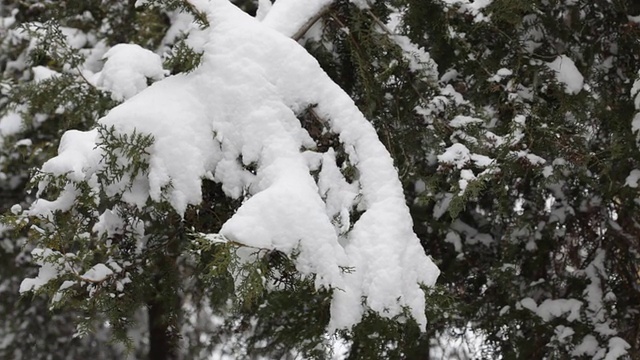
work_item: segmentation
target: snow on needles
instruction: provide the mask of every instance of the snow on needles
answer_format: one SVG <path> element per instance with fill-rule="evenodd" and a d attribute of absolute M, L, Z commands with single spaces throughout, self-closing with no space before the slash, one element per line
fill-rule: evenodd
<path fill-rule="evenodd" d="M 315 59 L 289 37 L 290 30 L 268 27 L 270 17 L 281 14 L 277 24 L 287 23 L 289 14 L 296 16 L 297 12 L 279 10 L 287 1 L 278 1 L 266 15 L 264 24 L 247 15 L 226 0 L 191 0 L 193 4 L 206 13 L 211 27 L 190 34 L 203 52 L 201 65 L 192 72 L 163 78 L 144 90 L 114 76 L 110 89 L 118 89 L 122 80 L 126 86 L 119 92 L 126 101 L 99 121 L 101 125 L 114 128 L 118 133 L 149 133 L 155 138 L 149 150 L 149 168 L 146 185 L 123 190 L 119 193 L 138 192 L 124 200 L 150 197 L 157 202 L 166 198 L 179 213 L 184 213 L 187 206 L 200 204 L 202 178 L 211 178 L 220 183 L 226 195 L 236 198 L 246 195 L 246 200 L 221 229 L 221 235 L 240 244 L 297 254 L 296 267 L 303 275 L 315 275 L 317 285 L 335 288 L 331 309 L 330 329 L 347 328 L 358 323 L 367 310 L 389 318 L 401 315 L 406 307 L 424 330 L 426 325 L 424 292 L 419 285 L 433 286 L 440 272 L 425 253 L 412 229 L 412 222 L 393 161 L 372 127 L 345 92 L 324 73 Z M 316 113 L 327 121 L 331 131 L 337 134 L 358 174 L 358 180 L 351 186 L 337 170 L 333 151 L 317 157 L 322 163 L 321 190 L 311 174 L 308 158 L 300 149 L 314 149 L 314 141 L 302 127 L 294 113 L 314 105 Z M 75 162 L 99 161 L 100 157 L 70 153 L 87 146 L 83 143 L 76 147 L 66 144 L 58 156 L 44 165 L 56 172 L 66 169 L 74 177 L 91 178 L 87 171 L 99 169 L 101 165 Z M 144 76 L 159 79 L 163 74 L 148 57 L 145 61 L 127 56 L 128 63 L 121 66 Z M 352 227 L 331 223 L 337 213 L 345 217 L 354 205 L 364 212 Z M 120 51 L 114 53 L 115 46 L 107 55 L 109 64 Z M 256 169 L 253 173 L 246 169 L 249 164 Z M 344 267 L 352 268 L 354 272 L 343 272 Z"/>

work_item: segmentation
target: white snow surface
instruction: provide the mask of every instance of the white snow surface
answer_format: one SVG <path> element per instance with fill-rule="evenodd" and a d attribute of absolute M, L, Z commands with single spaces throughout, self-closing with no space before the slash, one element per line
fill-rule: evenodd
<path fill-rule="evenodd" d="M 599 347 L 598 344 L 598 340 L 592 335 L 588 334 L 583 338 L 582 342 L 575 347 L 572 352 L 572 355 L 577 357 L 583 355 L 595 355 Z"/>
<path fill-rule="evenodd" d="M 43 172 L 59 176 L 64 174 L 71 180 L 77 182 L 87 180 L 89 174 L 93 173 L 97 170 L 102 154 L 101 150 L 96 147 L 96 143 L 98 135 L 98 130 L 85 131 L 69 130 L 62 137 L 58 149 L 58 155 L 45 163 L 42 167 Z"/>
<path fill-rule="evenodd" d="M 640 110 L 640 79 L 635 80 L 631 90 L 631 96 L 634 100 L 635 109 Z M 640 131 L 640 112 L 635 114 L 635 115 L 632 121 L 632 125 L 631 127 L 633 132 L 636 133 Z M 640 77 L 640 73 L 637 75 Z"/>
<path fill-rule="evenodd" d="M 575 299 L 546 299 L 539 305 L 531 298 L 528 297 L 521 300 L 520 303 L 523 307 L 535 313 L 546 322 L 548 322 L 555 318 L 566 315 L 566 319 L 571 322 L 580 318 L 580 310 L 583 304 L 583 303 Z"/>
<path fill-rule="evenodd" d="M 608 343 L 608 350 L 607 354 L 603 360 L 614 360 L 628 354 L 627 349 L 631 348 L 630 344 L 623 339 L 619 337 L 612 337 Z"/>
<path fill-rule="evenodd" d="M 386 25 L 387 29 L 377 29 L 384 34 L 387 30 L 390 34 L 389 38 L 395 42 L 403 51 L 403 56 L 408 62 L 411 70 L 417 72 L 423 71 L 430 81 L 434 81 L 439 78 L 437 67 L 437 65 L 428 52 L 423 48 L 418 46 L 413 42 L 407 36 L 401 35 L 402 24 L 402 11 L 396 10 L 389 15 L 389 20 Z M 359 6 L 356 2 L 352 1 L 355 5 Z"/>
<path fill-rule="evenodd" d="M 268 8 L 261 0 L 260 4 L 261 12 L 259 13 L 260 17 L 264 17 L 262 23 L 274 29 L 286 36 L 291 37 L 310 20 L 333 2 L 333 0 L 307 0 L 303 1 L 297 0 L 278 0 L 273 5 Z M 269 11 L 264 15 L 261 11 Z"/>
<path fill-rule="evenodd" d="M 271 0 L 258 0 L 258 8 L 256 14 L 256 19 L 262 21 L 266 16 L 270 10 L 273 4 L 272 4 Z"/>
<path fill-rule="evenodd" d="M 565 92 L 569 94 L 576 94 L 580 92 L 584 85 L 584 78 L 577 68 L 573 60 L 565 55 L 560 55 L 553 61 L 546 64 L 551 70 L 555 72 L 557 80 L 565 85 Z"/>
<path fill-rule="evenodd" d="M 638 182 L 640 179 L 640 170 L 636 169 L 633 169 L 627 177 L 624 185 L 629 187 L 636 188 L 638 187 Z"/>
<path fill-rule="evenodd" d="M 156 54 L 135 44 L 117 44 L 106 52 L 103 57 L 106 61 L 102 70 L 98 75 L 97 86 L 111 93 L 113 99 L 119 101 L 129 99 L 147 87 L 147 79 L 160 80 L 168 73 L 163 69 L 161 58 Z"/>
<path fill-rule="evenodd" d="M 56 77 L 60 75 L 60 73 L 43 66 L 36 66 L 32 68 L 33 74 L 33 79 L 35 83 L 36 83 L 52 78 Z"/>
<path fill-rule="evenodd" d="M 92 282 L 100 282 L 105 280 L 108 276 L 113 275 L 114 272 L 110 268 L 103 264 L 99 263 L 94 266 L 81 276 L 82 279 Z"/>
<path fill-rule="evenodd" d="M 490 5 L 494 0 L 443 0 L 444 3 L 451 5 L 460 5 L 459 11 L 464 12 L 468 12 L 474 15 L 474 22 L 484 21 L 488 19 L 487 17 L 483 15 L 481 11 L 486 7 Z"/>
<path fill-rule="evenodd" d="M 640 110 L 640 79 L 636 79 L 638 80 L 635 80 L 631 90 L 630 92 L 632 97 L 634 98 L 634 104 L 636 109 Z M 640 78 L 640 73 L 638 75 Z"/>
<path fill-rule="evenodd" d="M 470 124 L 479 123 L 480 123 L 484 122 L 480 119 L 462 115 L 456 115 L 449 123 L 450 126 L 456 128 L 464 127 Z"/>
<path fill-rule="evenodd" d="M 4 116 L 0 118 L 0 139 L 4 137 L 13 135 L 19 133 L 22 129 L 23 125 L 22 118 L 19 113 L 13 112 L 9 112 Z"/>
<path fill-rule="evenodd" d="M 466 146 L 460 143 L 455 143 L 446 149 L 444 153 L 437 156 L 438 161 L 446 164 L 455 165 L 458 169 L 462 169 L 467 164 L 472 161 L 476 166 L 483 167 L 489 166 L 493 161 L 492 159 L 484 155 L 472 153 L 470 151 Z"/>
<path fill-rule="evenodd" d="M 203 51 L 201 66 L 191 72 L 162 79 L 148 87 L 132 83 L 129 87 L 112 88 L 112 93 L 122 95 L 124 102 L 99 121 L 102 126 L 113 126 L 118 133 L 139 132 L 153 135 L 155 141 L 149 150 L 149 172 L 144 184 L 134 187 L 136 194 L 122 198 L 135 204 L 148 196 L 157 201 L 167 199 L 180 214 L 189 206 L 201 203 L 201 178 L 211 178 L 220 184 L 227 195 L 236 198 L 246 196 L 245 201 L 219 232 L 225 238 L 250 247 L 279 250 L 289 254 L 297 252 L 296 267 L 304 275 L 315 275 L 317 287 L 325 286 L 335 288 L 329 329 L 348 328 L 358 323 L 367 310 L 389 318 L 400 315 L 406 307 L 423 330 L 426 326 L 425 297 L 420 285 L 433 286 L 440 272 L 425 253 L 412 229 L 412 222 L 393 160 L 378 138 L 374 129 L 347 95 L 323 71 L 315 59 L 287 36 L 267 26 L 279 12 L 277 6 L 289 3 L 297 17 L 296 3 L 279 0 L 267 14 L 263 23 L 247 15 L 225 0 L 191 0 L 193 4 L 207 14 L 211 27 L 191 33 Z M 339 138 L 358 174 L 357 182 L 349 184 L 337 169 L 332 151 L 321 155 L 321 175 L 318 185 L 311 175 L 310 157 L 300 149 L 313 149 L 314 143 L 294 114 L 312 105 Z M 59 155 L 45 164 L 42 170 L 92 182 L 101 166 L 96 134 L 94 130 L 86 133 L 77 132 L 63 138 Z M 130 47 L 114 52 L 110 50 L 103 74 L 119 74 L 120 69 L 106 69 L 113 57 L 134 77 L 159 78 L 165 74 L 157 66 L 156 59 Z M 349 208 L 356 206 L 365 211 L 349 231 Z M 331 223 L 335 214 L 340 214 L 341 224 Z M 255 174 L 244 168 L 251 164 L 255 167 Z M 351 267 L 354 272 L 343 272 L 340 267 Z M 284 15 L 279 21 L 286 23 L 289 17 Z"/>
<path fill-rule="evenodd" d="M 22 281 L 19 290 L 20 293 L 36 290 L 45 285 L 51 280 L 57 278 L 58 276 L 66 267 L 63 260 L 63 255 L 59 252 L 49 249 L 35 248 L 31 253 L 35 260 L 35 263 L 40 266 L 38 275 L 34 278 L 27 278 Z M 51 261 L 50 257 L 55 257 L 60 261 Z"/>

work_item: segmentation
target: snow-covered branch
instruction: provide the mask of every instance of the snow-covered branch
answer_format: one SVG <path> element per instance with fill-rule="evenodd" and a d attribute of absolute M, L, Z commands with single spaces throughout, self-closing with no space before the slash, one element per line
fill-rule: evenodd
<path fill-rule="evenodd" d="M 279 0 L 261 23 L 224 0 L 192 1 L 207 16 L 211 27 L 191 32 L 189 43 L 203 54 L 200 66 L 190 73 L 172 76 L 159 81 L 135 95 L 128 93 L 124 102 L 99 121 L 100 125 L 121 134 L 149 133 L 155 141 L 148 149 L 148 172 L 133 179 L 134 186 L 111 184 L 108 193 L 121 194 L 123 201 L 139 207 L 149 198 L 158 202 L 167 200 L 180 215 L 190 206 L 202 202 L 202 178 L 217 181 L 229 197 L 246 199 L 221 229 L 220 234 L 231 241 L 251 247 L 277 250 L 295 257 L 296 268 L 302 275 L 315 275 L 316 287 L 334 288 L 330 329 L 347 328 L 357 324 L 368 309 L 389 318 L 401 315 L 406 308 L 424 330 L 426 325 L 425 298 L 421 285 L 432 286 L 438 278 L 439 270 L 425 253 L 412 229 L 412 222 L 393 160 L 378 138 L 374 129 L 347 94 L 326 75 L 315 59 L 290 37 L 330 2 L 317 1 L 313 6 Z M 356 172 L 355 180 L 348 182 L 338 169 L 332 150 L 324 154 L 316 151 L 316 144 L 295 115 L 311 106 L 327 123 L 329 131 L 337 135 Z M 43 168 L 71 169 L 76 181 L 93 179 L 102 165 L 95 163 L 99 149 L 69 155 L 79 147 L 66 143 L 58 157 L 49 161 Z M 349 227 L 336 228 L 332 220 L 337 213 L 344 218 L 342 224 L 350 224 L 349 216 L 356 208 L 363 214 Z M 81 139 L 101 143 L 94 131 Z M 110 57 L 101 77 L 118 79 L 108 74 Z M 293 12 L 300 21 L 293 24 L 287 22 Z M 40 205 L 36 202 L 30 213 L 37 216 Z M 132 70 L 148 76 L 138 64 Z M 310 173 L 320 169 L 318 182 Z M 343 268 L 354 268 L 354 272 L 344 273 Z M 130 47 L 120 51 L 138 51 Z M 102 186 L 92 180 L 92 186 Z"/>

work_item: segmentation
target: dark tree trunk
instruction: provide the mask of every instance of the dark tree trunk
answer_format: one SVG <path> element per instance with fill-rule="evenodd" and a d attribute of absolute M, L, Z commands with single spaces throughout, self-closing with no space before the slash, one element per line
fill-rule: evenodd
<path fill-rule="evenodd" d="M 148 360 L 179 360 L 179 347 L 180 329 L 179 322 L 181 306 L 180 289 L 180 276 L 177 261 L 180 237 L 170 233 L 170 241 L 166 244 L 165 251 L 156 258 L 157 269 L 153 281 L 152 293 L 149 295 L 147 303 L 148 309 L 149 343 Z"/>
<path fill-rule="evenodd" d="M 178 337 L 175 333 L 175 322 L 169 314 L 166 302 L 161 299 L 158 301 L 151 301 L 148 303 L 149 345 L 149 360 L 177 360 Z"/>

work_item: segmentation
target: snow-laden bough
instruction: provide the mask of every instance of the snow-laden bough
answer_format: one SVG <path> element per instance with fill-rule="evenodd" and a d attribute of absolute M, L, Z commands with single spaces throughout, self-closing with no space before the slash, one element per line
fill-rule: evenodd
<path fill-rule="evenodd" d="M 202 52 L 202 63 L 194 71 L 165 78 L 129 98 L 98 122 L 120 134 L 144 133 L 153 135 L 154 141 L 150 148 L 148 173 L 132 187 L 120 189 L 124 200 L 140 207 L 148 197 L 156 201 L 167 199 L 179 214 L 202 201 L 202 178 L 208 178 L 220 183 L 227 196 L 247 199 L 221 229 L 220 235 L 238 244 L 296 254 L 294 261 L 301 274 L 315 276 L 317 286 L 334 288 L 329 329 L 348 328 L 358 323 L 368 309 L 388 318 L 399 316 L 407 308 L 423 330 L 426 326 L 424 286 L 433 286 L 440 272 L 425 253 L 412 229 L 412 221 L 392 158 L 380 141 L 374 129 L 347 94 L 327 76 L 314 58 L 287 36 L 247 15 L 226 0 L 191 1 L 206 14 L 211 27 L 191 32 L 189 40 L 193 47 Z M 310 107 L 327 122 L 327 127 L 336 134 L 358 174 L 356 182 L 348 183 L 337 167 L 333 152 L 318 155 L 321 171 L 317 182 L 310 173 L 313 166 L 302 149 L 314 149 L 314 142 L 297 118 L 295 113 Z M 101 168 L 100 141 L 94 130 L 85 136 L 64 137 L 58 156 L 43 166 L 43 170 L 55 175 L 70 174 L 95 184 L 95 172 Z M 337 214 L 348 214 L 356 199 L 363 214 L 350 226 L 335 227 L 331 219 Z M 30 210 L 33 216 L 41 209 L 53 210 L 39 199 Z M 96 143 L 75 145 L 69 143 L 77 140 Z M 249 164 L 256 168 L 252 173 L 246 169 Z M 92 149 L 79 153 L 78 148 Z M 354 270 L 344 273 L 345 266 Z"/>

